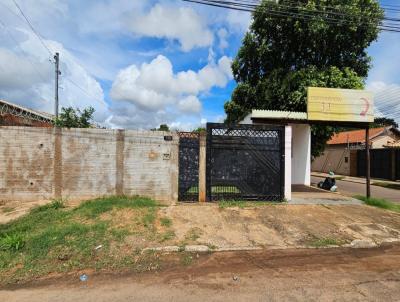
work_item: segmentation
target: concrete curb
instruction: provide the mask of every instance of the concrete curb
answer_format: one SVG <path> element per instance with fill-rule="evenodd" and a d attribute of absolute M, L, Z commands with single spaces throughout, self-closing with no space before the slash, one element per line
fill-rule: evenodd
<path fill-rule="evenodd" d="M 169 253 L 180 252 L 200 253 L 215 252 L 245 251 L 269 250 L 286 249 L 318 249 L 341 248 L 349 248 L 360 249 L 373 248 L 378 247 L 385 244 L 395 243 L 399 243 L 400 239 L 390 238 L 378 243 L 371 240 L 354 239 L 351 243 L 342 245 L 329 245 L 321 247 L 306 246 L 288 247 L 281 247 L 279 246 L 266 248 L 255 246 L 230 247 L 210 248 L 209 246 L 203 245 L 174 246 L 156 247 L 151 247 L 143 249 L 141 253 L 148 251 L 153 251 Z"/>
<path fill-rule="evenodd" d="M 339 179 L 339 181 L 344 181 L 354 183 L 362 184 L 366 184 L 366 181 L 360 179 L 360 180 L 348 178 L 346 176 L 342 175 L 335 175 L 339 177 L 344 177 L 343 179 Z M 371 179 L 371 185 L 374 185 L 374 182 L 377 182 L 391 184 L 400 184 L 400 182 L 396 181 L 392 181 L 375 179 Z M 329 175 L 324 175 L 311 173 L 311 176 L 322 178 L 325 178 Z M 375 186 L 377 186 L 376 184 Z M 380 187 L 382 187 L 381 185 Z"/>

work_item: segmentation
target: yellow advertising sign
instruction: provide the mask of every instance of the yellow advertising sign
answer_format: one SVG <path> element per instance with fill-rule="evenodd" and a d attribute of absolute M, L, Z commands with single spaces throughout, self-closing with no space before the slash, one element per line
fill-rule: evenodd
<path fill-rule="evenodd" d="M 308 87 L 308 101 L 307 106 L 308 116 L 308 120 L 321 121 L 333 121 L 356 122 L 374 122 L 374 97 L 373 93 L 362 90 L 340 89 L 313 87 Z"/>

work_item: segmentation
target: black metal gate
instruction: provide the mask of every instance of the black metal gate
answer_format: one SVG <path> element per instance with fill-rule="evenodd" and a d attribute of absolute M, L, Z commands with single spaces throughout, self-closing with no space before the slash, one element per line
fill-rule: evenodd
<path fill-rule="evenodd" d="M 400 150 L 396 150 L 396 155 L 395 159 L 396 165 L 396 180 L 400 180 Z"/>
<path fill-rule="evenodd" d="M 199 133 L 187 132 L 179 132 L 179 179 L 178 200 L 185 202 L 197 202 L 199 194 L 198 182 L 199 178 Z"/>
<path fill-rule="evenodd" d="M 207 152 L 206 189 L 208 201 L 229 200 L 250 200 L 281 201 L 284 197 L 284 126 L 247 125 L 229 126 L 223 124 L 207 123 Z"/>
<path fill-rule="evenodd" d="M 370 152 L 370 172 L 372 178 L 391 179 L 392 178 L 391 149 L 371 149 Z M 366 150 L 358 150 L 357 157 L 357 175 L 361 177 L 365 177 L 366 173 Z"/>

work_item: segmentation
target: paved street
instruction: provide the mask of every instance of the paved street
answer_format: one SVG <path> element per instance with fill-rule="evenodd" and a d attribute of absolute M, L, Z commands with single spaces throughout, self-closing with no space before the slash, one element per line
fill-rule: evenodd
<path fill-rule="evenodd" d="M 338 180 L 337 185 L 340 193 L 351 196 L 358 195 L 366 195 L 366 185 L 359 183 Z M 395 202 L 400 203 L 400 190 L 390 189 L 371 185 L 371 193 L 372 197 L 379 198 L 383 198 Z M 311 180 L 312 184 L 316 184 L 325 178 L 313 176 L 312 175 Z"/>

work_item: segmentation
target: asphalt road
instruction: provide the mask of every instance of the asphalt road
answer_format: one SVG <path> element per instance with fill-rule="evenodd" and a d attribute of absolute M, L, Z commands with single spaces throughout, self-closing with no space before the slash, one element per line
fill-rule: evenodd
<path fill-rule="evenodd" d="M 346 181 L 337 180 L 336 182 L 338 187 L 339 192 L 345 195 L 351 196 L 358 195 L 366 195 L 366 185 L 364 184 L 357 183 Z M 390 189 L 371 185 L 371 193 L 372 197 L 379 198 L 383 198 L 400 204 L 400 190 Z M 312 176 L 311 179 L 312 184 L 316 184 L 325 178 L 322 177 Z"/>
<path fill-rule="evenodd" d="M 47 301 L 58 302 L 77 301 L 81 302 L 130 301 L 141 301 L 145 302 L 156 301 L 186 302 L 223 301 L 366 301 L 399 301 L 400 293 L 400 246 L 394 245 L 370 249 L 351 249 L 347 248 L 319 249 L 266 250 L 247 252 L 234 252 L 203 254 L 189 267 L 174 267 L 157 273 L 151 272 L 144 274 L 121 275 L 101 273 L 97 275 L 90 274 L 88 281 L 84 284 L 78 280 L 78 276 L 71 276 L 72 279 L 61 279 L 28 286 L 22 285 L 12 288 L 0 290 L 0 301 L 15 302 L 43 302 Z"/>

